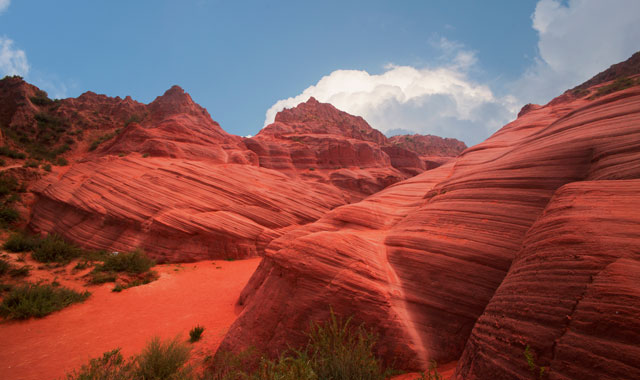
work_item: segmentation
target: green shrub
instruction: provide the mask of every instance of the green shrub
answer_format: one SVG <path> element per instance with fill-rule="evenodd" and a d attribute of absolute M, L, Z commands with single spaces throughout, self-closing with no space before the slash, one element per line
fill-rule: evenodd
<path fill-rule="evenodd" d="M 154 337 L 148 344 L 138 358 L 135 374 L 135 378 L 147 380 L 184 379 L 192 377 L 190 367 L 186 365 L 189 358 L 190 348 L 177 338 L 163 342 L 158 337 Z"/>
<path fill-rule="evenodd" d="M 433 360 L 430 364 L 429 369 L 425 372 L 422 373 L 420 378 L 416 379 L 417 380 L 444 380 L 444 377 L 438 372 L 437 367 L 437 363 Z"/>
<path fill-rule="evenodd" d="M 96 271 L 111 272 L 124 272 L 132 274 L 140 274 L 149 271 L 149 269 L 155 265 L 154 260 L 150 259 L 142 250 L 138 249 L 132 252 L 124 252 L 113 255 L 109 255 L 105 260 L 103 264 L 96 267 Z"/>
<path fill-rule="evenodd" d="M 13 287 L 13 285 L 4 283 L 0 283 L 0 292 L 5 292 L 10 291 Z"/>
<path fill-rule="evenodd" d="M 199 325 L 197 325 L 192 329 L 191 329 L 189 333 L 190 337 L 190 342 L 196 342 L 200 340 L 205 328 Z"/>
<path fill-rule="evenodd" d="M 82 250 L 76 246 L 67 242 L 61 237 L 55 234 L 50 234 L 40 242 L 40 243 L 34 250 L 32 256 L 35 260 L 42 262 L 54 262 L 65 263 L 81 255 L 82 254 Z"/>
<path fill-rule="evenodd" d="M 66 166 L 68 165 L 68 161 L 67 159 L 63 157 L 59 157 L 56 161 L 56 165 L 59 166 Z"/>
<path fill-rule="evenodd" d="M 20 186 L 17 180 L 13 177 L 3 174 L 5 173 L 0 173 L 0 196 L 4 197 L 5 196 L 17 191 Z"/>
<path fill-rule="evenodd" d="M 5 227 L 16 222 L 21 218 L 17 210 L 12 207 L 8 206 L 0 207 L 0 226 Z"/>
<path fill-rule="evenodd" d="M 3 275 L 9 273 L 10 269 L 11 271 L 12 266 L 9 262 L 3 259 L 0 259 L 0 275 Z"/>
<path fill-rule="evenodd" d="M 294 356 L 283 355 L 275 361 L 267 360 L 263 358 L 256 373 L 251 378 L 258 380 L 315 380 L 319 379 L 312 367 L 312 363 L 309 357 L 304 352 L 296 352 Z"/>
<path fill-rule="evenodd" d="M 31 97 L 30 98 L 32 104 L 39 106 L 46 106 L 53 103 L 53 100 L 51 100 L 46 92 L 42 90 L 38 90 L 35 96 Z"/>
<path fill-rule="evenodd" d="M 104 353 L 102 357 L 91 359 L 88 365 L 83 365 L 79 371 L 74 371 L 66 376 L 66 380 L 189 380 L 196 379 L 187 363 L 189 356 L 189 347 L 177 339 L 162 341 L 156 337 L 151 340 L 141 354 L 125 360 L 120 352 L 120 348 Z"/>
<path fill-rule="evenodd" d="M 37 161 L 33 160 L 27 160 L 23 165 L 24 168 L 38 168 L 39 164 Z"/>
<path fill-rule="evenodd" d="M 89 151 L 91 151 L 96 150 L 98 146 L 107 141 L 113 138 L 117 135 L 117 132 L 113 132 L 101 136 L 91 142 L 93 143 L 90 144 Z"/>
<path fill-rule="evenodd" d="M 52 170 L 52 168 L 50 164 L 45 164 L 43 167 L 44 170 L 48 172 L 51 172 Z"/>
<path fill-rule="evenodd" d="M 115 282 L 117 279 L 117 275 L 113 273 L 109 272 L 106 273 L 95 270 L 91 272 L 90 283 L 95 285 L 110 282 Z"/>
<path fill-rule="evenodd" d="M 366 330 L 362 324 L 356 328 L 350 326 L 351 318 L 344 321 L 336 316 L 332 310 L 329 320 L 322 324 L 313 324 L 308 334 L 309 340 L 307 351 L 311 359 L 313 368 L 319 379 L 347 380 L 352 379 L 384 379 L 385 375 L 380 362 L 374 355 L 373 350 L 377 339 L 375 335 Z"/>
<path fill-rule="evenodd" d="M 11 268 L 8 273 L 13 277 L 25 277 L 29 275 L 30 270 L 30 266 L 25 265 L 25 266 Z"/>
<path fill-rule="evenodd" d="M 90 296 L 90 292 L 79 293 L 73 290 L 62 287 L 54 287 L 50 285 L 32 284 L 25 285 L 13 288 L 9 294 L 5 297 L 0 305 L 0 316 L 9 319 L 27 319 L 31 317 L 43 317 L 51 313 L 62 309 L 74 303 L 83 301 Z"/>
<path fill-rule="evenodd" d="M 9 239 L 2 245 L 4 249 L 10 252 L 23 252 L 32 251 L 38 246 L 40 242 L 38 238 L 31 236 L 21 232 L 17 232 L 10 235 Z"/>
<path fill-rule="evenodd" d="M 145 158 L 149 157 L 149 153 L 146 152 L 142 154 L 142 157 Z"/>
<path fill-rule="evenodd" d="M 74 371 L 66 376 L 67 380 L 131 380 L 135 367 L 136 363 L 134 359 L 128 361 L 124 359 L 119 348 L 104 353 L 102 357 L 91 359 L 88 365 L 83 365 L 79 371 Z"/>
<path fill-rule="evenodd" d="M 0 146 L 0 155 L 15 159 L 24 159 L 26 158 L 26 154 L 16 151 L 12 150 L 10 147 L 6 146 Z"/>

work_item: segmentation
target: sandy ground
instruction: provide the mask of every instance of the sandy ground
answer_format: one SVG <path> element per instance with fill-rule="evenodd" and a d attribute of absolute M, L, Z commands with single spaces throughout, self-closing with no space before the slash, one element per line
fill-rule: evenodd
<path fill-rule="evenodd" d="M 235 303 L 242 289 L 259 263 L 260 258 L 235 261 L 209 261 L 177 265 L 161 265 L 154 268 L 161 276 L 158 280 L 149 284 L 124 290 L 120 293 L 111 292 L 113 284 L 88 287 L 91 297 L 81 304 L 76 304 L 41 319 L 0 323 L 0 380 L 34 380 L 62 378 L 65 374 L 107 351 L 120 347 L 126 357 L 140 352 L 151 337 L 171 338 L 177 336 L 187 341 L 189 330 L 198 324 L 206 327 L 202 340 L 193 345 L 192 355 L 196 361 L 201 360 L 214 351 L 238 313 Z M 66 287 L 74 284 L 69 277 L 70 267 L 59 269 L 58 281 Z M 34 267 L 32 277 L 43 276 L 45 272 Z M 79 286 L 77 281 L 74 288 Z"/>

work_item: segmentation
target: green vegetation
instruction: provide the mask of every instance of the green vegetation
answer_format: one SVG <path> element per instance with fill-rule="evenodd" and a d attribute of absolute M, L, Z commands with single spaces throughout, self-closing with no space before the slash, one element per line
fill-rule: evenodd
<path fill-rule="evenodd" d="M 0 275 L 3 275 L 9 273 L 9 270 L 10 272 L 12 266 L 11 265 L 9 262 L 3 259 L 0 259 Z"/>
<path fill-rule="evenodd" d="M 39 242 L 33 251 L 32 256 L 35 260 L 46 263 L 53 262 L 66 263 L 75 258 L 81 256 L 83 252 L 82 249 L 72 244 L 67 242 L 61 237 L 55 234 L 50 234 Z"/>
<path fill-rule="evenodd" d="M 53 103 L 54 101 L 49 98 L 47 93 L 45 91 L 41 90 L 37 90 L 36 95 L 32 97 L 30 97 L 31 103 L 38 106 L 47 106 Z"/>
<path fill-rule="evenodd" d="M 29 275 L 30 270 L 30 266 L 26 265 L 24 266 L 18 267 L 14 267 L 9 271 L 9 275 L 13 277 L 25 277 Z"/>
<path fill-rule="evenodd" d="M 91 145 L 90 143 L 89 151 L 93 151 L 93 150 L 97 149 L 98 146 L 107 141 L 115 137 L 120 131 L 121 130 L 116 130 L 116 131 L 103 135 L 92 141 Z"/>
<path fill-rule="evenodd" d="M 0 156 L 3 156 L 15 159 L 24 159 L 26 158 L 26 154 L 14 150 L 7 146 L 0 146 Z"/>
<path fill-rule="evenodd" d="M 376 336 L 369 332 L 361 325 L 353 330 L 350 325 L 351 319 L 342 322 L 332 311 L 329 321 L 323 324 L 313 324 L 308 335 L 309 339 L 307 350 L 310 357 L 313 369 L 319 379 L 333 379 L 337 380 L 360 379 L 385 379 L 381 363 L 373 354 L 373 349 L 376 342 Z"/>
<path fill-rule="evenodd" d="M 11 234 L 8 240 L 4 243 L 3 248 L 10 252 L 25 252 L 34 250 L 38 246 L 40 242 L 38 238 L 31 236 L 21 232 L 16 232 Z"/>
<path fill-rule="evenodd" d="M 132 374 L 135 368 L 136 360 L 125 361 L 119 348 L 104 353 L 102 357 L 91 359 L 88 365 L 83 365 L 80 370 L 67 375 L 67 380 L 129 380 L 133 379 Z"/>
<path fill-rule="evenodd" d="M 199 325 L 197 325 L 192 329 L 191 329 L 189 333 L 190 337 L 190 342 L 196 342 L 200 340 L 205 328 Z"/>
<path fill-rule="evenodd" d="M 62 287 L 54 287 L 50 285 L 34 284 L 27 284 L 18 287 L 14 287 L 4 299 L 0 305 L 0 316 L 9 319 L 27 319 L 31 317 L 43 317 L 51 313 L 62 309 L 74 303 L 83 301 L 90 296 L 90 292 L 79 293 L 73 290 Z"/>
<path fill-rule="evenodd" d="M 437 367 L 437 363 L 434 361 L 432 361 L 427 371 L 421 374 L 421 377 L 415 380 L 442 380 L 445 378 L 438 372 Z"/>
<path fill-rule="evenodd" d="M 3 173 L 0 173 L 0 227 L 5 228 L 19 220 L 20 216 L 17 210 L 13 207 L 13 203 L 20 199 L 17 193 L 23 190 L 16 179 Z"/>
<path fill-rule="evenodd" d="M 27 160 L 23 165 L 23 167 L 28 168 L 38 168 L 39 166 L 39 162 L 34 160 Z"/>
<path fill-rule="evenodd" d="M 538 378 L 541 379 L 545 376 L 547 367 L 539 366 L 535 363 L 535 354 L 531 347 L 527 344 L 524 351 L 524 355 L 530 370 L 533 374 L 537 374 Z"/>
<path fill-rule="evenodd" d="M 59 157 L 56 161 L 55 165 L 60 166 L 66 166 L 68 165 L 68 161 L 67 159 L 63 157 Z"/>
<path fill-rule="evenodd" d="M 257 356 L 253 350 L 248 350 L 237 355 L 222 352 L 217 354 L 210 366 L 205 378 L 209 380 L 224 380 L 247 379 L 255 380 L 270 379 L 349 380 L 353 379 L 372 380 L 384 380 L 391 371 L 384 369 L 382 364 L 373 352 L 377 337 L 362 325 L 356 327 L 351 325 L 351 318 L 344 320 L 336 316 L 332 311 L 329 320 L 324 323 L 313 323 L 308 334 L 308 342 L 305 348 L 299 351 L 295 350 L 285 353 L 275 360 L 261 359 L 257 370 L 251 373 L 247 369 Z"/>
<path fill-rule="evenodd" d="M 152 259 L 150 259 L 142 250 L 138 249 L 132 252 L 124 252 L 108 256 L 104 261 L 104 263 L 96 268 L 97 271 L 106 272 L 124 272 L 132 274 L 141 274 L 147 271 L 156 264 Z"/>
<path fill-rule="evenodd" d="M 312 324 L 308 337 L 308 344 L 302 351 L 292 350 L 273 360 L 261 358 L 254 349 L 248 349 L 238 354 L 231 354 L 227 352 L 218 352 L 215 357 L 207 359 L 209 369 L 198 379 L 205 380 L 350 380 L 385 379 L 388 372 L 384 372 L 380 361 L 372 353 L 377 338 L 362 326 L 352 326 L 351 319 L 343 320 L 331 312 L 328 322 Z M 179 379 L 192 380 L 197 379 L 187 364 L 189 357 L 189 347 L 177 338 L 163 342 L 158 338 L 153 338 L 141 354 L 125 360 L 118 349 L 107 352 L 67 376 L 67 380 L 116 380 Z M 422 379 L 442 380 L 434 367 Z M 203 328 L 196 326 L 192 331 L 199 330 L 198 336 L 202 335 Z M 192 342 L 194 335 L 190 333 Z"/>
<path fill-rule="evenodd" d="M 43 164 L 43 169 L 48 172 L 51 172 L 52 170 L 52 168 L 50 164 L 45 164 L 44 166 Z"/>
<path fill-rule="evenodd" d="M 592 100 L 599 97 L 613 93 L 636 85 L 640 85 L 640 78 L 634 79 L 626 77 L 622 77 L 617 79 L 611 83 L 607 85 L 600 87 L 595 91 L 597 92 L 588 99 Z"/>
<path fill-rule="evenodd" d="M 143 120 L 146 115 L 145 116 L 135 115 L 130 116 L 125 122 L 124 126 L 126 127 L 130 124 L 136 122 L 134 123 L 139 123 Z"/>
<path fill-rule="evenodd" d="M 187 364 L 190 348 L 176 338 L 164 342 L 155 336 L 147 345 L 140 355 L 124 360 L 119 348 L 105 353 L 99 358 L 91 359 L 88 365 L 83 365 L 80 370 L 67 375 L 67 380 L 188 380 L 195 379 L 191 368 Z"/>

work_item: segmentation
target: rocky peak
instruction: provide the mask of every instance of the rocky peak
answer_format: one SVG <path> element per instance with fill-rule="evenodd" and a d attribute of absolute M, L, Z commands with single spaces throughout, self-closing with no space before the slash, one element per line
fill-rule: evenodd
<path fill-rule="evenodd" d="M 207 111 L 202 107 L 195 103 L 189 94 L 184 91 L 180 86 L 174 85 L 161 96 L 159 96 L 152 102 L 148 106 L 152 119 L 161 120 L 169 116 L 179 114 L 189 114 L 194 116 L 211 118 Z"/>
<path fill-rule="evenodd" d="M 394 145 L 399 146 L 414 152 L 421 156 L 431 156 L 454 157 L 458 155 L 467 148 L 466 144 L 459 140 L 452 138 L 443 138 L 438 136 L 414 134 L 415 135 L 397 135 L 389 138 L 389 142 Z"/>
<path fill-rule="evenodd" d="M 337 135 L 361 140 L 374 142 L 382 145 L 387 141 L 386 137 L 380 132 L 369 125 L 362 117 L 351 115 L 338 109 L 331 104 L 327 103 L 322 103 L 313 97 L 310 97 L 307 102 L 300 103 L 298 106 L 278 112 L 275 118 L 275 122 L 262 130 L 260 134 L 279 134 L 283 135 L 296 134 L 322 134 Z"/>

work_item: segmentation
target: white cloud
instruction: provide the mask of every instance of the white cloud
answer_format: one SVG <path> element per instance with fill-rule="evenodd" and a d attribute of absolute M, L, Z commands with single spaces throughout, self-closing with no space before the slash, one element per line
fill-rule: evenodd
<path fill-rule="evenodd" d="M 519 80 L 514 83 L 512 90 L 519 98 L 528 102 L 545 103 L 566 90 L 580 84 L 613 64 L 624 60 L 640 49 L 640 0 L 571 0 L 565 5 L 559 0 L 540 0 L 532 17 L 533 27 L 539 34 L 538 48 L 539 54 L 534 63 Z"/>
<path fill-rule="evenodd" d="M 0 14 L 7 10 L 10 4 L 10 0 L 0 0 Z"/>
<path fill-rule="evenodd" d="M 473 82 L 468 75 L 468 71 L 476 62 L 475 53 L 463 50 L 461 45 L 441 38 L 437 43 L 450 61 L 438 67 L 426 68 L 417 68 L 409 66 L 387 65 L 384 72 L 380 74 L 371 74 L 365 71 L 355 70 L 337 70 L 322 78 L 314 85 L 307 88 L 300 95 L 277 101 L 266 113 L 265 126 L 273 122 L 276 113 L 285 108 L 294 107 L 312 96 L 321 102 L 327 102 L 348 113 L 364 117 L 373 127 L 383 132 L 387 132 L 400 129 L 425 134 L 430 134 L 461 139 L 470 144 L 478 143 L 514 117 L 517 110 L 514 99 L 510 97 L 500 98 L 496 97 L 488 86 Z"/>
<path fill-rule="evenodd" d="M 29 65 L 24 51 L 13 47 L 13 42 L 11 39 L 4 37 L 0 37 L 0 76 L 11 75 L 16 75 L 25 76 L 29 70 Z"/>

